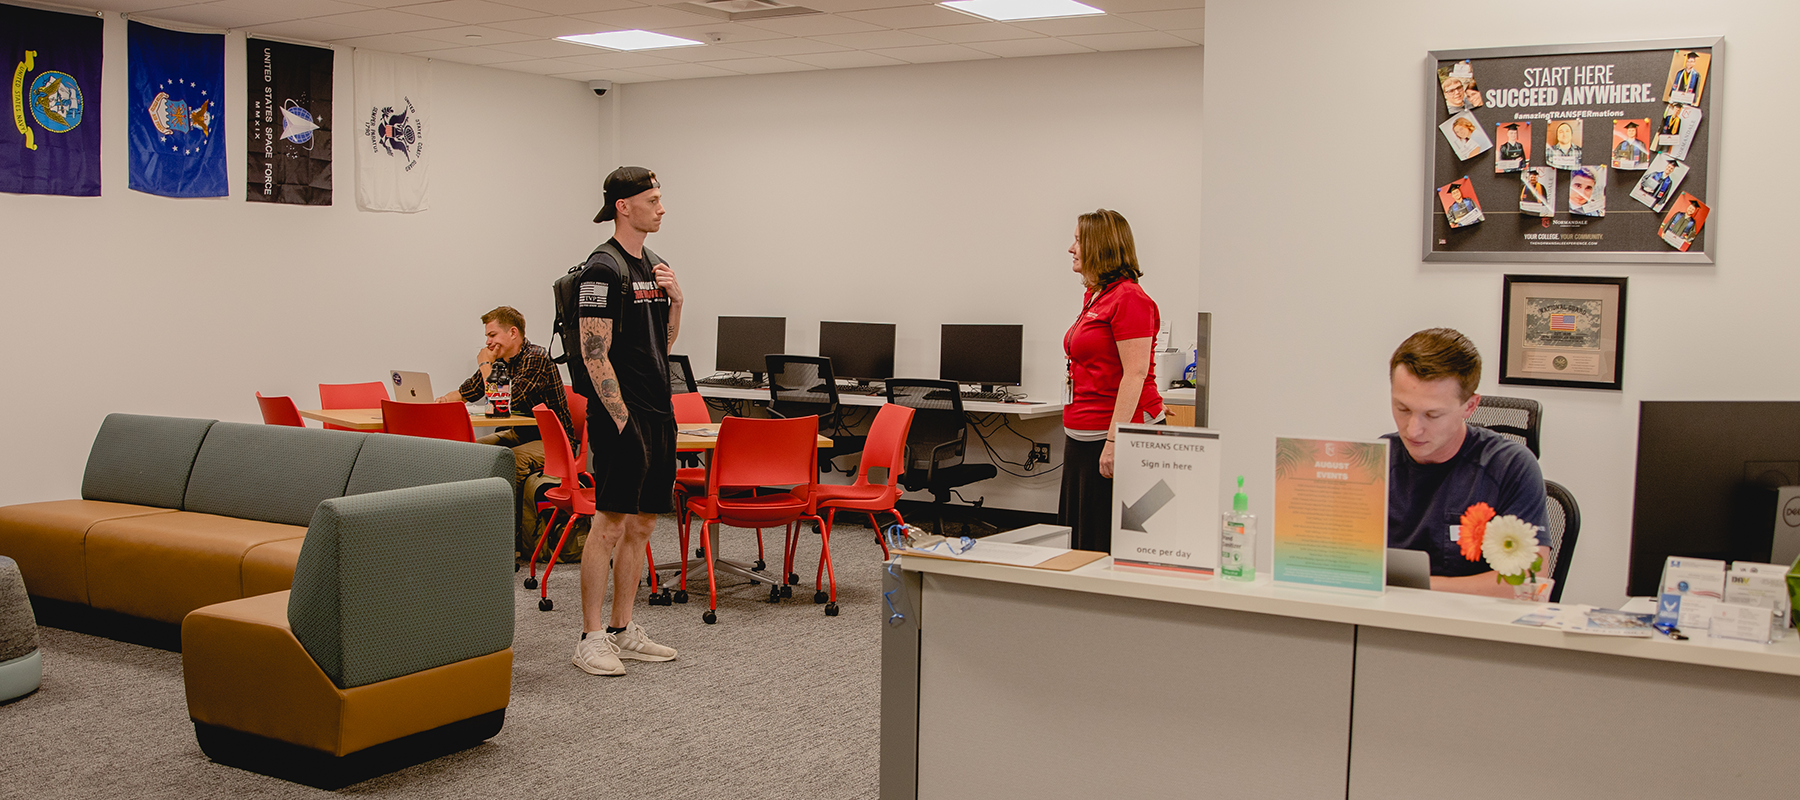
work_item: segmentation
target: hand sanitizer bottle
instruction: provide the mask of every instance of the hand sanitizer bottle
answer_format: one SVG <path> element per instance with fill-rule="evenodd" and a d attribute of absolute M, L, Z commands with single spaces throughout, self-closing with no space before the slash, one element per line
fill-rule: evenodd
<path fill-rule="evenodd" d="M 1233 498 L 1232 511 L 1221 515 L 1223 522 L 1220 538 L 1220 554 L 1219 561 L 1220 573 L 1224 579 L 1235 581 L 1252 581 L 1255 577 L 1256 549 L 1256 528 L 1254 515 L 1248 513 L 1248 499 L 1243 489 L 1244 477 L 1240 475 L 1237 480 L 1237 491 Z"/>

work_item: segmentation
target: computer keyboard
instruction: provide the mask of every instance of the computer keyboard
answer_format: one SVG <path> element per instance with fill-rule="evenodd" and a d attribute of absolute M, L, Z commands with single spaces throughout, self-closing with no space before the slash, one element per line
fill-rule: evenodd
<path fill-rule="evenodd" d="M 725 388 L 742 388 L 749 389 L 766 388 L 766 382 L 749 376 L 729 375 L 715 375 L 696 380 L 696 385 Z"/>
<path fill-rule="evenodd" d="M 837 388 L 839 395 L 849 395 L 872 396 L 884 394 L 885 390 L 881 387 L 865 385 L 846 385 L 840 384 Z"/>
<path fill-rule="evenodd" d="M 1008 402 L 1010 398 L 1007 392 L 999 391 L 985 392 L 979 391 L 962 391 L 958 393 L 964 401 L 991 402 Z M 942 390 L 934 390 L 924 395 L 925 400 L 948 400 L 952 397 L 949 392 Z"/>

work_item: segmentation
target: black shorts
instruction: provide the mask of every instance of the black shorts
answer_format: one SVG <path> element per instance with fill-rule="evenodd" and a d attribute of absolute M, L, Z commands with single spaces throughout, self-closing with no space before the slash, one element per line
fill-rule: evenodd
<path fill-rule="evenodd" d="M 595 481 L 596 508 L 601 511 L 628 514 L 669 513 L 674 510 L 672 498 L 675 479 L 676 423 L 672 417 L 661 417 L 632 409 L 622 432 L 601 404 L 593 403 L 591 409 L 588 428 L 591 450 L 590 469 Z"/>

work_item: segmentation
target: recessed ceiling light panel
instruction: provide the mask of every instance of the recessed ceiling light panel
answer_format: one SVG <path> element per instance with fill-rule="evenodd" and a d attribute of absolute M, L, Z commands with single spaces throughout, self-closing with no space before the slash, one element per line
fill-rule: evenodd
<path fill-rule="evenodd" d="M 937 5 L 991 20 L 1000 21 L 1009 21 L 1099 15 L 1106 12 L 1073 0 L 946 0 Z"/>
<path fill-rule="evenodd" d="M 703 45 L 703 42 L 641 30 L 617 31 L 556 37 L 557 39 L 583 45 L 618 51 L 631 51 Z"/>

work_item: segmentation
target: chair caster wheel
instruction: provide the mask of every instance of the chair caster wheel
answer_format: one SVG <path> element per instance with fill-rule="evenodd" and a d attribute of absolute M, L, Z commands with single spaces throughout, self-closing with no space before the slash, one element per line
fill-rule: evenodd
<path fill-rule="evenodd" d="M 703 613 L 702 618 L 704 623 L 709 625 L 716 624 L 717 620 L 716 612 L 709 610 Z"/>
<path fill-rule="evenodd" d="M 702 548 L 696 548 L 694 556 L 696 558 L 705 558 L 705 550 Z"/>
<path fill-rule="evenodd" d="M 795 573 L 790 572 L 787 576 L 787 584 L 794 585 L 798 585 L 799 581 L 799 576 Z"/>
<path fill-rule="evenodd" d="M 767 602 L 772 604 L 779 603 L 782 597 L 781 590 L 777 587 L 771 587 Z"/>
<path fill-rule="evenodd" d="M 784 585 L 779 588 L 780 597 L 787 598 L 792 597 L 792 585 Z"/>
<path fill-rule="evenodd" d="M 821 530 L 821 526 L 817 523 L 812 523 L 811 526 L 812 532 L 816 535 L 820 535 L 822 531 Z"/>
<path fill-rule="evenodd" d="M 822 591 L 817 591 L 813 597 L 814 604 L 823 604 L 827 602 L 829 598 L 828 592 Z"/>
<path fill-rule="evenodd" d="M 538 604 L 539 611 L 546 612 L 553 610 L 553 601 L 549 598 L 541 598 Z"/>
<path fill-rule="evenodd" d="M 516 562 L 515 561 L 514 569 L 515 573 L 520 571 L 522 565 Z"/>
<path fill-rule="evenodd" d="M 839 615 L 839 606 L 835 603 L 828 603 L 825 607 L 825 612 L 827 616 L 831 616 L 834 617 Z"/>
<path fill-rule="evenodd" d="M 671 604 L 671 600 L 665 593 L 651 593 L 647 599 L 648 605 L 655 606 L 667 606 Z"/>
<path fill-rule="evenodd" d="M 536 578 L 527 578 L 523 583 L 524 588 L 528 590 L 534 590 L 538 588 L 539 583 Z"/>
<path fill-rule="evenodd" d="M 766 562 L 760 558 L 754 562 L 753 571 L 764 571 L 766 568 Z"/>
<path fill-rule="evenodd" d="M 689 596 L 687 590 L 677 590 L 673 596 L 673 602 L 681 604 L 685 604 L 689 602 Z"/>

